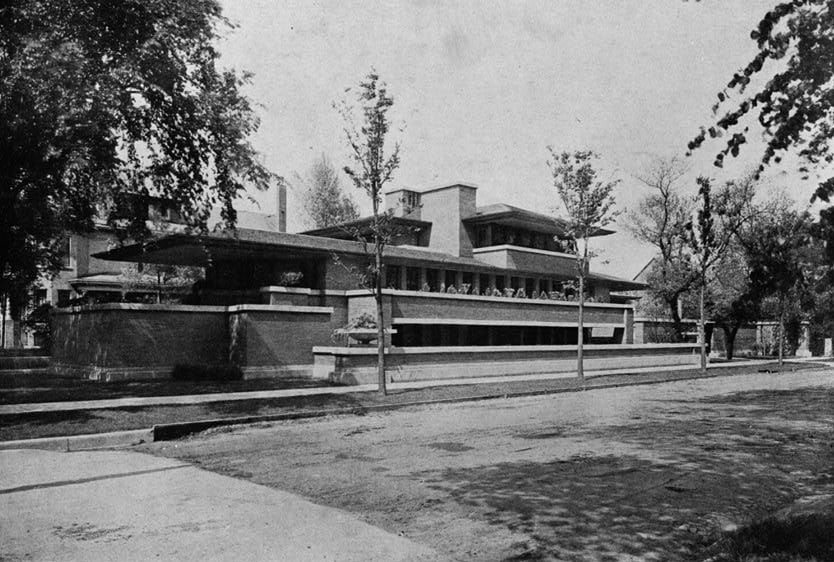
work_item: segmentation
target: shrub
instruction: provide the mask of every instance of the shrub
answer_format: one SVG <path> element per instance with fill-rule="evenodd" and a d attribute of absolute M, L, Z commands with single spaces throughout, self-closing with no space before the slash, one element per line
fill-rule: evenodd
<path fill-rule="evenodd" d="M 834 514 L 826 513 L 814 513 L 802 515 L 785 520 L 772 517 L 755 522 L 734 532 L 728 533 L 725 539 L 723 560 L 739 561 L 758 560 L 770 562 L 794 560 L 834 560 Z"/>
<path fill-rule="evenodd" d="M 280 286 L 292 287 L 300 285 L 304 275 L 300 272 L 290 272 L 282 272 L 280 276 L 279 281 Z"/>
<path fill-rule="evenodd" d="M 373 329 L 377 327 L 376 317 L 370 313 L 366 312 L 351 318 L 347 325 L 347 329 Z"/>

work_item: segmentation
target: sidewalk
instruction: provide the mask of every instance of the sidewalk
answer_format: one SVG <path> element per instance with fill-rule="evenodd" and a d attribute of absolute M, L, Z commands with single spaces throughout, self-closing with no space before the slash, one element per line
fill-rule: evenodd
<path fill-rule="evenodd" d="M 438 554 L 423 546 L 363 522 L 347 512 L 314 504 L 296 495 L 205 471 L 175 460 L 122 451 L 60 453 L 30 450 L 0 451 L 0 560 L 134 561 L 155 559 L 191 561 L 250 560 L 422 561 L 439 560 Z"/>
<path fill-rule="evenodd" d="M 189 405 L 206 403 L 322 395 L 340 395 L 374 391 L 378 388 L 376 384 L 370 385 L 342 386 L 208 394 L 151 397 L 77 401 L 0 405 L 0 415 L 51 412 L 61 412 L 100 409 L 151 406 Z M 572 378 L 577 375 L 573 372 L 471 378 L 389 383 L 388 387 L 391 391 L 447 386 L 550 380 Z M 672 372 L 697 369 L 696 365 L 684 365 L 641 368 L 619 369 L 586 372 L 587 378 L 609 375 L 663 372 Z M 736 367 L 753 366 L 773 363 L 773 359 L 710 364 L 707 368 Z M 792 357 L 791 361 L 800 361 Z"/>

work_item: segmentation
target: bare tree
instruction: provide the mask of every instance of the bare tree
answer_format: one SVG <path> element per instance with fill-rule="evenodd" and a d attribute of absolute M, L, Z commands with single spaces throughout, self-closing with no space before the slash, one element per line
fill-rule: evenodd
<path fill-rule="evenodd" d="M 675 339 L 680 342 L 683 338 L 683 328 L 679 305 L 683 296 L 692 289 L 698 278 L 698 274 L 689 257 L 689 240 L 686 225 L 690 219 L 694 203 L 692 199 L 680 193 L 680 180 L 689 170 L 682 160 L 674 157 L 667 159 L 658 159 L 637 179 L 651 189 L 651 193 L 641 200 L 636 210 L 628 215 L 628 228 L 636 238 L 655 247 L 658 253 L 649 275 L 650 294 L 665 305 L 672 320 Z"/>
<path fill-rule="evenodd" d="M 344 102 L 339 108 L 345 123 L 345 133 L 354 165 L 344 167 L 345 172 L 357 187 L 365 192 L 371 200 L 373 210 L 370 232 L 374 248 L 373 262 L 369 268 L 376 308 L 378 337 L 377 345 L 379 393 L 387 394 L 384 347 L 384 315 L 382 303 L 383 250 L 386 242 L 390 237 L 388 233 L 389 215 L 381 210 L 383 188 L 392 178 L 394 171 L 400 166 L 399 143 L 395 144 L 390 154 L 386 155 L 385 142 L 391 126 L 387 114 L 395 100 L 387 93 L 387 86 L 373 69 L 360 84 L 355 108 Z M 361 124 L 357 125 L 354 117 L 357 109 L 361 114 Z"/>
<path fill-rule="evenodd" d="M 620 181 L 599 181 L 593 163 L 598 157 L 593 151 L 581 151 L 556 153 L 552 147 L 548 147 L 551 157 L 548 163 L 553 175 L 554 186 L 564 206 L 568 216 L 567 234 L 576 249 L 576 262 L 578 285 L 578 321 L 577 374 L 584 385 L 584 367 L 583 363 L 585 282 L 587 276 L 591 254 L 588 247 L 589 238 L 597 233 L 602 228 L 613 221 L 617 214 L 614 210 L 613 190 Z"/>

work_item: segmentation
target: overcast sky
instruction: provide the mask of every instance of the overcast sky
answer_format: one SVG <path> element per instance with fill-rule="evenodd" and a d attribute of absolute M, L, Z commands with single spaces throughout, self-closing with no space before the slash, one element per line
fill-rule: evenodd
<path fill-rule="evenodd" d="M 341 168 L 347 157 L 341 121 L 331 104 L 344 98 L 344 89 L 357 84 L 373 65 L 395 98 L 394 121 L 405 128 L 393 135 L 402 145 L 402 163 L 391 186 L 421 189 L 461 180 L 478 185 L 478 204 L 503 202 L 542 212 L 560 212 L 546 161 L 548 144 L 559 150 L 593 149 L 601 154 L 602 175 L 621 179 L 617 199 L 620 210 L 632 208 L 647 191 L 635 178 L 654 156 L 684 155 L 687 143 L 709 119 L 716 93 L 755 51 L 748 33 L 776 0 L 684 0 L 609 1 L 551 0 L 539 2 L 325 1 L 224 0 L 225 14 L 238 28 L 229 31 L 219 46 L 225 65 L 254 72 L 253 83 L 245 91 L 260 107 L 261 128 L 253 140 L 271 170 L 291 180 L 295 173 L 304 174 L 318 154 L 325 153 Z M 621 224 L 619 233 L 606 239 L 605 263 L 594 268 L 631 277 L 653 254 L 628 237 Z M 702 173 L 720 180 L 741 176 L 761 154 L 751 147 L 722 171 L 711 165 L 718 143 L 708 143 L 688 161 L 692 171 L 685 187 L 694 191 L 694 177 Z M 804 205 L 814 189 L 787 166 L 770 171 L 764 191 L 784 188 Z M 289 190 L 289 232 L 302 229 L 299 191 Z M 256 194 L 264 212 L 274 211 L 274 195 Z M 369 210 L 363 194 L 354 190 L 354 199 Z"/>

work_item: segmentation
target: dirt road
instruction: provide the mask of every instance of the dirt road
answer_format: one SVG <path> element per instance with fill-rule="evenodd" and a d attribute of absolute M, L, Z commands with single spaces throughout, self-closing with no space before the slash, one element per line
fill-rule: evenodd
<path fill-rule="evenodd" d="M 698 560 L 720 531 L 772 511 L 803 496 L 834 492 L 834 369 L 781 374 L 763 374 L 414 409 L 359 417 L 352 416 L 258 426 L 207 433 L 188 440 L 148 446 L 156 454 L 180 458 L 208 469 L 301 494 L 316 502 L 350 510 L 368 522 L 427 545 L 457 560 Z"/>

